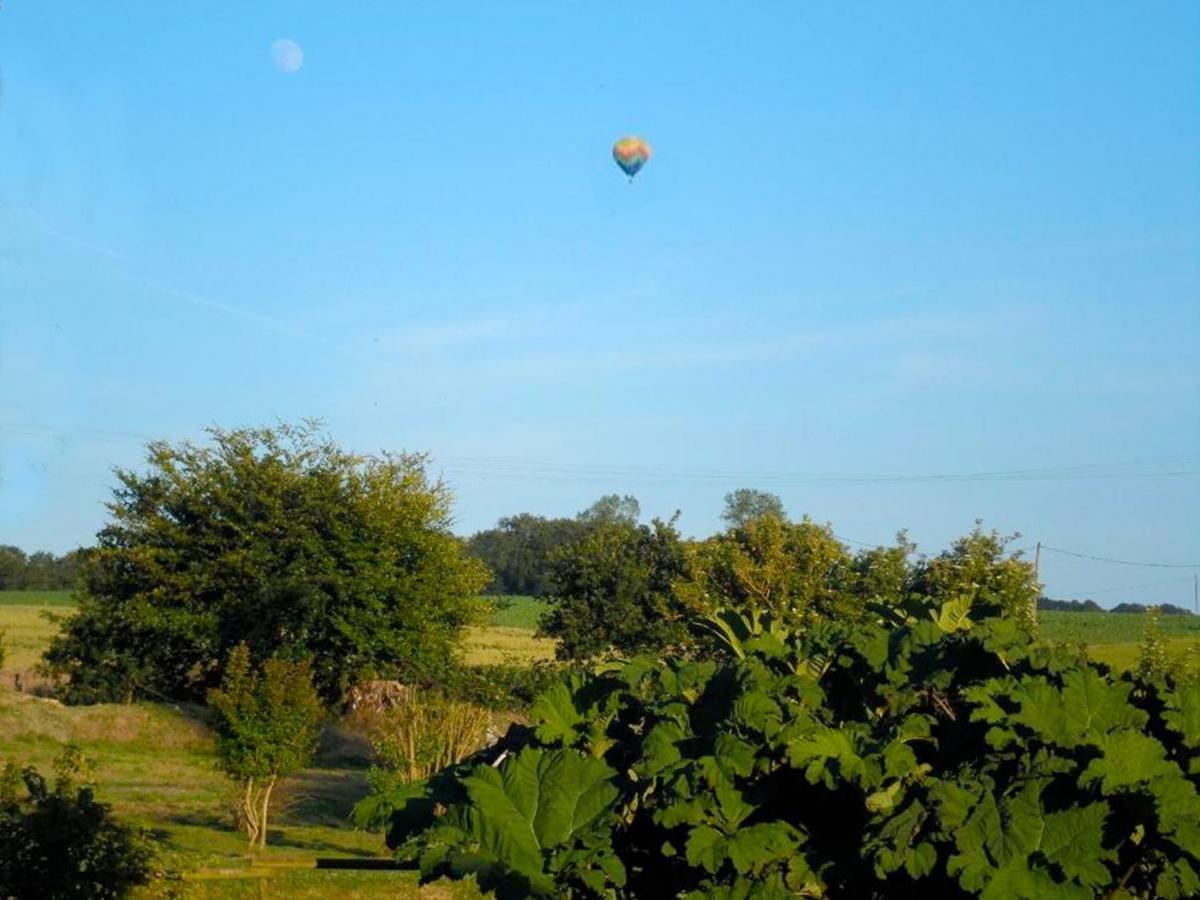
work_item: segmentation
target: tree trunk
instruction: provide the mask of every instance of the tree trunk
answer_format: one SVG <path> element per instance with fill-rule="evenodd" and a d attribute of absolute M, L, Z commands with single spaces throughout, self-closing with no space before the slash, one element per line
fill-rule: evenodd
<path fill-rule="evenodd" d="M 245 788 L 242 799 L 241 812 L 243 823 L 247 833 L 249 845 L 253 848 L 259 836 L 259 823 L 257 795 L 254 789 L 254 778 L 247 778 L 245 782 Z"/>
<path fill-rule="evenodd" d="M 275 775 L 268 778 L 267 784 L 262 793 L 261 810 L 261 815 L 259 819 L 259 848 L 265 848 L 267 834 L 268 812 L 271 794 L 276 781 Z"/>

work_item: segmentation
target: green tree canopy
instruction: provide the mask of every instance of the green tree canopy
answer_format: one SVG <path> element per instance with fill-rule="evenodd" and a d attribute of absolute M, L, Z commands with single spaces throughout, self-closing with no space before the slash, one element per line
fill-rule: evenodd
<path fill-rule="evenodd" d="M 73 588 L 86 551 L 78 548 L 58 557 L 47 551 L 38 551 L 28 554 L 19 548 L 11 545 L 0 546 L 0 590 L 56 590 Z"/>
<path fill-rule="evenodd" d="M 826 525 L 818 525 L 806 517 L 795 524 L 772 514 L 767 514 L 689 548 L 687 577 L 677 582 L 675 591 L 681 603 L 694 615 L 705 615 L 721 607 L 769 614 L 780 621 L 795 623 L 833 616 L 856 616 L 859 606 L 848 590 L 853 581 L 851 556 Z"/>
<path fill-rule="evenodd" d="M 769 515 L 786 520 L 786 514 L 782 501 L 777 494 L 754 489 L 742 488 L 726 494 L 724 500 L 724 508 L 720 518 L 731 528 L 740 528 L 752 521 Z"/>
<path fill-rule="evenodd" d="M 496 527 L 478 532 L 467 540 L 467 553 L 485 562 L 494 573 L 494 578 L 488 587 L 488 593 L 542 596 L 549 592 L 549 559 L 557 549 L 581 538 L 588 527 L 576 518 L 547 518 L 527 513 L 501 518 Z"/>
<path fill-rule="evenodd" d="M 650 525 L 639 525 L 617 519 L 594 526 L 579 542 L 565 546 L 553 558 L 551 576 L 554 588 L 551 608 L 541 623 L 544 633 L 559 639 L 558 656 L 565 659 L 586 659 L 612 649 L 625 654 L 658 649 L 680 642 L 687 636 L 672 596 L 672 583 L 684 573 L 685 559 L 683 545 L 673 523 L 656 520 Z"/>
<path fill-rule="evenodd" d="M 985 531 L 978 521 L 971 533 L 957 540 L 950 549 L 933 558 L 920 560 L 914 567 L 911 575 L 912 593 L 941 602 L 966 597 L 974 606 L 993 608 L 1011 617 L 1029 632 L 1033 629 L 1036 605 L 1042 591 L 1034 568 L 1018 551 L 1010 552 L 1009 547 L 1019 534 L 1005 536 L 995 531 Z"/>
<path fill-rule="evenodd" d="M 589 507 L 578 514 L 577 519 L 587 525 L 594 525 L 610 523 L 616 523 L 637 524 L 640 517 L 640 505 L 638 500 L 630 495 L 609 494 L 601 497 Z"/>
<path fill-rule="evenodd" d="M 232 430 L 211 429 L 209 445 L 150 443 L 146 473 L 119 469 L 108 522 L 83 565 L 81 607 L 46 654 L 51 667 L 70 676 L 68 699 L 84 702 L 145 696 L 199 699 L 215 684 L 231 648 L 244 641 L 255 663 L 275 655 L 311 661 L 315 683 L 326 700 L 336 699 L 355 679 L 369 674 L 417 681 L 441 677 L 452 668 L 455 641 L 476 610 L 472 598 L 489 578 L 483 563 L 463 557 L 461 543 L 449 532 L 451 496 L 444 484 L 427 480 L 424 456 L 398 453 L 366 458 L 338 448 L 313 424 Z"/>

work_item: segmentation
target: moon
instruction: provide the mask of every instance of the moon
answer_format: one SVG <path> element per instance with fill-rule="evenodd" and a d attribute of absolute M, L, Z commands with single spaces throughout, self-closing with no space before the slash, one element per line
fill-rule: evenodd
<path fill-rule="evenodd" d="M 304 59 L 303 50 L 299 44 L 289 38 L 281 38 L 272 43 L 270 51 L 270 58 L 276 69 L 286 74 L 293 74 L 299 71 L 303 65 Z"/>

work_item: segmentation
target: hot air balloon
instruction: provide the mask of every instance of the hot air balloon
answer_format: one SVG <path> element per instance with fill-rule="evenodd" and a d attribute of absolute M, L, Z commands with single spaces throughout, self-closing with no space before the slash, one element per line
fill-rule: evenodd
<path fill-rule="evenodd" d="M 619 139 L 614 145 L 612 152 L 615 162 L 631 180 L 651 157 L 652 153 L 651 147 L 641 138 L 630 136 Z"/>

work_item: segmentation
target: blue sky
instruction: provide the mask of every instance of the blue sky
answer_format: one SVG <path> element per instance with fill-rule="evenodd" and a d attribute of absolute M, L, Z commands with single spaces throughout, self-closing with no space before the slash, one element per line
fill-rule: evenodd
<path fill-rule="evenodd" d="M 570 515 L 604 492 L 635 493 L 648 517 L 681 510 L 685 533 L 714 530 L 725 490 L 762 486 L 851 539 L 886 542 L 901 526 L 932 552 L 975 521 L 1092 555 L 1171 563 L 1200 563 L 1200 502 L 1200 7 L 1193 3 L 1130 4 L 504 4 L 84 4 L 4 0 L 0 35 L 0 542 L 61 550 L 89 541 L 102 520 L 113 465 L 138 465 L 145 437 L 194 438 L 204 428 L 319 416 L 346 446 L 429 451 L 456 491 L 458 530 L 468 532 L 515 511 Z M 1048 594 L 1190 602 L 1190 570 L 1137 569 L 1044 554 Z M 611 142 L 629 132 L 647 138 L 656 156 L 631 185 L 610 161 Z M 1053 469 L 1053 479 L 912 481 L 910 476 Z M 272 67 L 270 43 L 286 36 L 304 47 L 304 68 L 291 76 Z"/>

